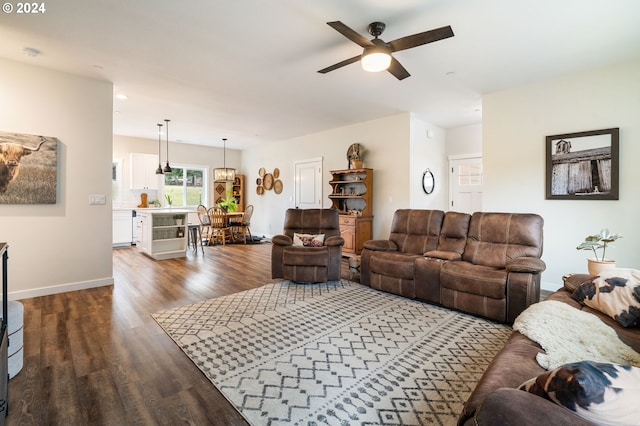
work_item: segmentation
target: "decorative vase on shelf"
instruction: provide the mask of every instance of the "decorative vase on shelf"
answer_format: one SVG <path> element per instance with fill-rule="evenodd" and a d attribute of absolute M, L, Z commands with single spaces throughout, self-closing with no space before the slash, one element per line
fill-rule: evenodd
<path fill-rule="evenodd" d="M 363 166 L 363 160 L 361 159 L 351 159 L 350 162 L 350 168 L 353 169 L 361 169 Z"/>
<path fill-rule="evenodd" d="M 587 258 L 588 270 L 589 274 L 594 275 L 599 275 L 602 271 L 610 269 L 614 269 L 616 266 L 616 260 L 606 259 L 601 260 L 593 258 Z"/>

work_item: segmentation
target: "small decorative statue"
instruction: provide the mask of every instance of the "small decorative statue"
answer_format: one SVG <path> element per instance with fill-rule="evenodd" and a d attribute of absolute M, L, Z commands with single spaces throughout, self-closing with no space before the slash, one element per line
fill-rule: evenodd
<path fill-rule="evenodd" d="M 361 144 L 356 143 L 351 145 L 348 149 L 347 153 L 347 157 L 349 161 L 349 169 L 359 169 L 363 167 L 364 150 Z"/>

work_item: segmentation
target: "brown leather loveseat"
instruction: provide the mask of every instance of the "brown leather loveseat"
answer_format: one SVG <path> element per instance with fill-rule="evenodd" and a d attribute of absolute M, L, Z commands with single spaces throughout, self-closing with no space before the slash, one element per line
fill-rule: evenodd
<path fill-rule="evenodd" d="M 388 240 L 373 240 L 365 242 L 361 258 L 361 282 L 374 288 L 486 317 L 501 322 L 512 323 L 520 312 L 539 300 L 541 272 L 547 267 L 541 259 L 543 244 L 543 219 L 539 215 L 520 213 L 495 213 L 477 212 L 472 215 L 435 210 L 402 209 L 395 212 Z"/>

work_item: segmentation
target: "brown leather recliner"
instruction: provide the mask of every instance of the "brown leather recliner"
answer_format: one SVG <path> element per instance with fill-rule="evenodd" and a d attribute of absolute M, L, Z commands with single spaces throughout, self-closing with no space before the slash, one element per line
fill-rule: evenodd
<path fill-rule="evenodd" d="M 334 209 L 287 209 L 285 218 L 283 234 L 274 236 L 272 240 L 272 278 L 281 278 L 297 282 L 323 282 L 340 280 L 342 248 L 345 240 L 340 236 L 339 219 L 339 212 Z M 293 246 L 294 234 L 324 234 L 324 241 L 322 246 Z"/>

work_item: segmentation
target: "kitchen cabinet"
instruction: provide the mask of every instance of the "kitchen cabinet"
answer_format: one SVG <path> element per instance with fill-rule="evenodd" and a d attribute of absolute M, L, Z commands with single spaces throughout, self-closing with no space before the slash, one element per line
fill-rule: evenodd
<path fill-rule="evenodd" d="M 153 154 L 131 153 L 130 158 L 131 173 L 130 188 L 133 189 L 159 189 L 160 185 L 160 176 L 155 173 L 159 163 L 158 156 Z"/>
<path fill-rule="evenodd" d="M 344 256 L 360 255 L 363 248 L 364 242 L 373 238 L 373 170 L 366 168 L 356 169 L 335 170 L 330 172 L 332 176 L 330 183 L 333 192 L 329 195 L 333 207 L 340 212 L 340 232 L 345 241 L 342 251 Z"/>
<path fill-rule="evenodd" d="M 112 243 L 113 247 L 119 247 L 130 246 L 132 243 L 132 228 L 133 230 L 132 221 L 132 209 L 114 209 L 112 215 Z"/>
<path fill-rule="evenodd" d="M 139 209 L 136 216 L 137 222 L 137 247 L 145 254 L 153 259 L 160 260 L 186 256 L 187 241 L 188 211 L 175 209 L 165 209 L 151 210 Z"/>

